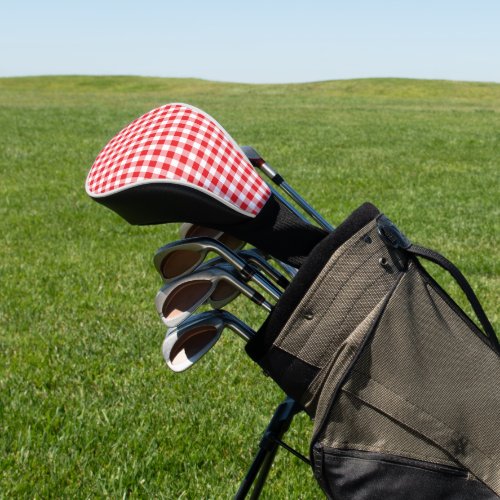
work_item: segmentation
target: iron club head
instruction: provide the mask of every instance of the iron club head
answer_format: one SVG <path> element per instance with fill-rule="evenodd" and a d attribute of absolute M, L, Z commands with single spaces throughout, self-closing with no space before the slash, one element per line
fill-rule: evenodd
<path fill-rule="evenodd" d="M 199 307 L 208 300 L 211 295 L 216 291 L 218 285 L 223 283 L 243 294 L 255 303 L 261 306 L 269 312 L 273 309 L 271 304 L 259 293 L 241 281 L 237 272 L 217 266 L 202 269 L 164 285 L 156 296 L 155 303 L 157 310 L 164 323 L 170 327 L 177 326 L 187 318 Z"/>
<path fill-rule="evenodd" d="M 206 312 L 193 316 L 177 327 L 168 330 L 162 346 L 163 355 L 168 367 L 175 372 L 181 372 L 187 370 L 212 348 L 219 339 L 223 330 L 227 327 L 235 332 L 246 341 L 254 337 L 255 333 L 250 327 L 233 315 L 222 310 Z"/>

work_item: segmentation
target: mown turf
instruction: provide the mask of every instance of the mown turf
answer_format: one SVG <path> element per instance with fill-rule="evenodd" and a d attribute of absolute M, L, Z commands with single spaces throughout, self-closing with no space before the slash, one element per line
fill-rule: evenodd
<path fill-rule="evenodd" d="M 413 240 L 437 249 L 458 264 L 471 281 L 496 327 L 500 326 L 496 302 L 500 286 L 498 275 L 500 110 L 500 85 L 490 84 L 384 79 L 323 82 L 299 85 L 240 85 L 196 80 L 125 77 L 44 77 L 0 79 L 0 218 L 2 242 L 0 249 L 0 497 L 98 497 L 231 498 L 251 461 L 258 439 L 282 394 L 243 353 L 241 341 L 229 333 L 195 368 L 179 376 L 165 369 L 160 348 L 164 333 L 152 303 L 160 283 L 150 260 L 156 248 L 176 237 L 176 226 L 133 227 L 85 196 L 84 179 L 94 158 L 110 137 L 135 117 L 165 102 L 188 102 L 209 112 L 241 143 L 254 145 L 326 218 L 337 224 L 366 199 L 373 202 L 398 223 Z M 309 469 L 290 454 L 279 452 L 263 498 L 317 498 L 320 494 Z M 306 453 L 312 424 L 301 414 L 287 435 L 289 442 Z M 263 316 L 241 298 L 230 309 L 256 327 Z M 464 306 L 455 286 L 441 273 L 437 274 Z"/>

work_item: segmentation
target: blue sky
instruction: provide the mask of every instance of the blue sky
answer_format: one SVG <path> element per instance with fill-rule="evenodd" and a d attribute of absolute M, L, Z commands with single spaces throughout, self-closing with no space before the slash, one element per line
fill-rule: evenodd
<path fill-rule="evenodd" d="M 500 0 L 435 0 L 403 1 L 384 0 L 306 1 L 256 0 L 249 2 L 219 0 L 197 1 L 106 1 L 4 0 L 0 5 L 0 76 L 59 74 L 119 74 L 174 77 L 195 77 L 214 80 L 248 82 L 296 82 L 367 77 L 407 77 L 500 82 Z"/>

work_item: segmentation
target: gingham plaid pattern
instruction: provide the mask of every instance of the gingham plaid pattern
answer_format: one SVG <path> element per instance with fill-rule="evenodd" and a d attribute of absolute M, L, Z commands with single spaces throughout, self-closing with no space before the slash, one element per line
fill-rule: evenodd
<path fill-rule="evenodd" d="M 270 189 L 258 175 L 234 141 L 209 115 L 184 104 L 168 104 L 151 111 L 135 120 L 112 139 L 97 157 L 87 177 L 86 188 L 90 196 L 101 197 L 140 184 L 155 182 L 178 183 L 196 188 L 251 216 L 257 215 L 271 195 Z"/>

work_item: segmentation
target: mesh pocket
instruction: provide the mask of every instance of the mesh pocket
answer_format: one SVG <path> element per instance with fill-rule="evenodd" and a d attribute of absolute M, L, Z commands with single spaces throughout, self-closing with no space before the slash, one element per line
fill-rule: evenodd
<path fill-rule="evenodd" d="M 325 410 L 316 427 L 315 441 L 321 449 L 340 449 L 394 456 L 430 464 L 467 470 L 498 494 L 500 490 L 500 435 L 498 428 L 499 391 L 489 381 L 500 379 L 500 365 L 498 356 L 486 344 L 480 334 L 443 294 L 423 269 L 413 263 L 392 294 L 368 342 L 350 371 L 339 392 L 323 388 L 321 405 Z M 491 492 L 489 498 L 499 498 Z M 449 498 L 476 498 L 458 496 Z"/>

